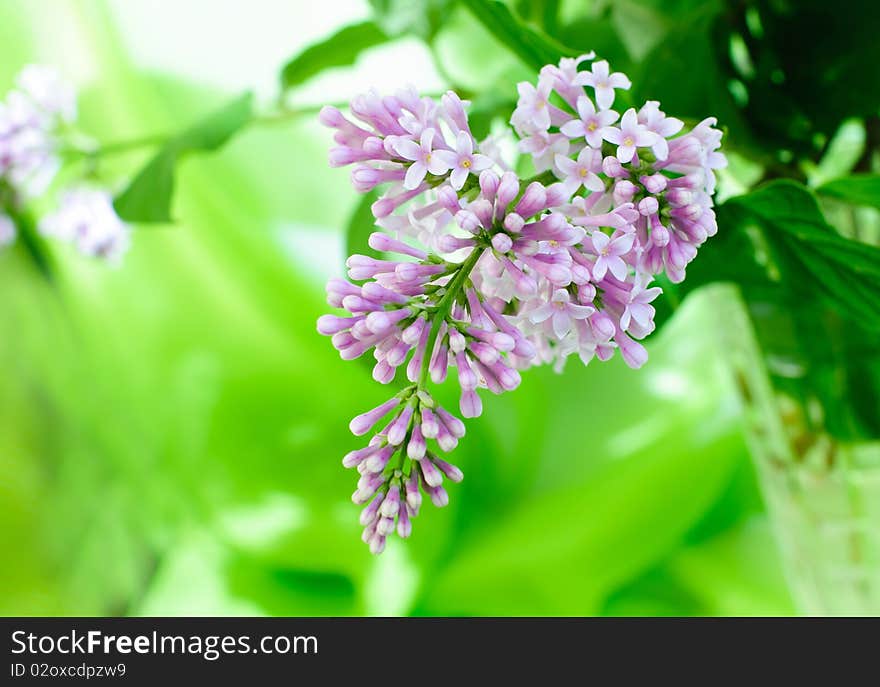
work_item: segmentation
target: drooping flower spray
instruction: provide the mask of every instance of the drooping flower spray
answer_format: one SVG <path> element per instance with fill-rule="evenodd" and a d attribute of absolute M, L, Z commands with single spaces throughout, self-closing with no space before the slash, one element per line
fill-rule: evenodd
<path fill-rule="evenodd" d="M 519 83 L 519 101 L 511 119 L 521 152 L 531 156 L 538 176 L 521 180 L 491 149 L 476 142 L 468 124 L 467 103 L 450 91 L 437 102 L 408 89 L 389 97 L 370 92 L 351 100 L 351 119 L 330 106 L 321 110 L 321 122 L 335 130 L 331 166 L 354 165 L 351 182 L 360 193 L 386 184 L 387 189 L 371 208 L 379 229 L 369 239 L 370 248 L 388 255 L 383 259 L 353 254 L 347 262 L 349 280 L 333 279 L 327 285 L 329 305 L 346 310 L 346 315 L 323 315 L 317 331 L 328 336 L 346 361 L 373 351 L 375 380 L 386 385 L 402 374 L 410 383 L 383 404 L 352 419 L 349 429 L 358 436 L 374 432 L 367 445 L 344 456 L 343 464 L 361 473 L 353 499 L 362 510 L 363 539 L 374 553 L 382 552 L 391 533 L 408 538 L 425 494 L 436 507 L 449 503 L 443 481 L 460 482 L 463 472 L 441 457 L 453 450 L 466 431 L 462 421 L 437 403 L 429 389 L 454 373 L 461 389 L 459 412 L 466 419 L 482 414 L 481 389 L 497 394 L 517 388 L 522 368 L 551 362 L 559 371 L 568 355 L 608 360 L 618 349 L 628 365 L 637 369 L 648 357 L 640 341 L 654 329 L 652 300 L 662 291 L 651 283 L 660 272 L 679 283 L 698 247 L 717 230 L 712 204 L 714 170 L 725 165 L 714 117 L 705 120 L 683 135 L 683 122 L 665 115 L 654 100 L 621 113 L 613 110 L 616 89 L 630 89 L 630 80 L 590 54 L 543 67 L 536 84 Z"/>

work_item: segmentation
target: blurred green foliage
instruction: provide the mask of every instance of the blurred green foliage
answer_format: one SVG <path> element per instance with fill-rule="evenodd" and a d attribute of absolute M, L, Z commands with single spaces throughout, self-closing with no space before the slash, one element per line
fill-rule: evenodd
<path fill-rule="evenodd" d="M 467 475 L 445 510 L 424 509 L 412 539 L 373 559 L 359 539 L 352 476 L 339 465 L 342 454 L 359 444 L 347 431 L 347 420 L 384 397 L 365 366 L 343 363 L 313 326 L 325 307 L 318 263 L 342 263 L 344 247 L 360 243 L 370 231 L 346 174 L 324 164 L 329 136 L 310 118 L 292 119 L 281 127 L 244 129 L 217 152 L 176 160 L 185 148 L 218 148 L 249 116 L 250 107 L 209 139 L 174 138 L 153 158 L 162 175 L 134 176 L 152 157 L 142 152 L 101 162 L 100 174 L 136 179 L 119 201 L 140 220 L 179 222 L 140 228 L 122 269 L 106 269 L 53 246 L 58 272 L 51 285 L 34 270 L 21 245 L 0 255 L 3 378 L 0 382 L 0 525 L 2 550 L 0 612 L 7 614 L 272 614 L 276 615 L 785 614 L 792 612 L 740 430 L 739 413 L 716 331 L 710 291 L 669 306 L 670 323 L 651 342 L 651 362 L 639 373 L 614 362 L 528 372 L 517 393 L 491 399 L 455 455 Z M 828 107 L 790 135 L 779 128 L 812 110 L 804 90 L 786 91 L 777 108 L 760 106 L 791 59 L 777 41 L 791 4 L 640 0 L 501 2 L 371 2 L 375 16 L 353 40 L 345 28 L 288 61 L 284 84 L 292 88 L 326 69 L 347 64 L 385 37 L 427 39 L 447 82 L 472 98 L 481 130 L 510 111 L 518 79 L 528 79 L 553 51 L 594 49 L 620 69 L 632 70 L 636 98 L 660 97 L 669 112 L 692 118 L 716 113 L 735 147 L 764 174 L 790 167 L 794 145 L 818 166 L 830 137 L 847 118 L 877 111 Z M 103 2 L 73 0 L 42 6 L 22 1 L 0 4 L 0 83 L 7 86 L 22 63 L 41 60 L 46 37 L 61 23 L 80 40 L 97 72 L 81 99 L 81 122 L 97 139 L 109 141 L 186 130 L 235 95 L 138 68 Z M 764 20 L 759 62 L 737 75 L 734 49 L 754 6 Z M 736 255 L 743 237 L 718 235 L 718 256 Z M 821 72 L 827 99 L 840 98 L 834 77 Z M 728 267 L 733 280 L 755 265 L 733 261 Z M 823 186 L 838 198 L 853 186 Z M 757 199 L 747 209 L 763 219 Z M 333 40 L 350 42 L 341 54 Z"/>

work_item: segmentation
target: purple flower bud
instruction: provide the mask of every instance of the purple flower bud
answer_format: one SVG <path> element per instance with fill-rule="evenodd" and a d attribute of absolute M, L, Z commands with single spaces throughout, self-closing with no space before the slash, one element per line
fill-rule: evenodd
<path fill-rule="evenodd" d="M 563 183 L 554 183 L 546 188 L 546 203 L 549 208 L 554 208 L 562 205 L 568 202 L 571 196 L 571 193 L 567 185 Z"/>
<path fill-rule="evenodd" d="M 333 307 L 341 307 L 343 297 L 350 295 L 360 295 L 361 289 L 357 286 L 345 280 L 338 278 L 331 278 L 326 285 L 327 300 L 329 305 Z"/>
<path fill-rule="evenodd" d="M 411 262 L 403 262 L 398 264 L 395 269 L 395 273 L 402 281 L 414 281 L 427 279 L 442 272 L 446 269 L 443 265 L 429 265 Z"/>
<path fill-rule="evenodd" d="M 349 426 L 350 430 L 354 435 L 359 436 L 367 433 L 378 421 L 399 404 L 400 400 L 395 397 L 383 403 L 371 410 L 359 415 L 352 419 Z"/>
<path fill-rule="evenodd" d="M 430 459 L 419 461 L 419 465 L 424 483 L 428 487 L 435 487 L 441 485 L 444 478 L 442 474 L 433 463 Z"/>
<path fill-rule="evenodd" d="M 372 473 L 381 473 L 385 468 L 394 452 L 394 446 L 388 445 L 375 452 L 366 459 L 363 464 L 366 470 Z"/>
<path fill-rule="evenodd" d="M 355 323 L 362 319 L 361 317 L 341 317 L 329 314 L 320 316 L 317 322 L 317 328 L 318 332 L 324 335 L 332 335 L 350 328 Z"/>
<path fill-rule="evenodd" d="M 367 447 L 352 451 L 351 451 L 344 456 L 342 463 L 345 468 L 353 468 L 360 464 L 378 449 L 374 446 L 367 446 Z"/>
<path fill-rule="evenodd" d="M 438 486 L 436 487 L 428 487 L 426 490 L 434 506 L 439 508 L 447 506 L 449 502 L 448 494 L 442 486 Z"/>
<path fill-rule="evenodd" d="M 525 220 L 519 214 L 511 213 L 505 216 L 503 224 L 504 228 L 508 231 L 515 234 L 520 232 L 525 224 Z"/>
<path fill-rule="evenodd" d="M 462 472 L 458 467 L 443 460 L 438 457 L 434 457 L 433 462 L 448 479 L 453 482 L 458 483 L 462 481 L 464 476 Z"/>
<path fill-rule="evenodd" d="M 374 380 L 382 384 L 387 384 L 394 380 L 396 373 L 396 368 L 391 366 L 384 360 L 379 360 L 373 368 L 372 375 Z"/>
<path fill-rule="evenodd" d="M 395 446 L 400 445 L 403 441 L 409 428 L 410 422 L 412 418 L 414 410 L 412 405 L 407 405 L 394 421 L 391 424 L 388 429 L 387 436 L 389 443 Z"/>
<path fill-rule="evenodd" d="M 479 178 L 479 183 L 482 195 L 491 201 L 494 200 L 500 181 L 499 177 L 493 171 L 486 169 L 481 172 Z"/>
<path fill-rule="evenodd" d="M 437 248 L 442 253 L 450 253 L 465 248 L 471 248 L 475 245 L 473 239 L 462 238 L 456 237 L 450 234 L 443 234 L 437 241 Z"/>
<path fill-rule="evenodd" d="M 448 331 L 449 346 L 451 351 L 456 354 L 465 350 L 466 346 L 466 339 L 458 329 L 452 328 Z"/>
<path fill-rule="evenodd" d="M 329 106 L 325 106 L 321 108 L 318 117 L 320 123 L 331 128 L 341 128 L 347 124 L 347 120 L 337 108 Z"/>
<path fill-rule="evenodd" d="M 648 216 L 656 214 L 659 209 L 659 204 L 656 198 L 652 196 L 644 197 L 639 203 L 638 206 L 639 213 L 644 216 Z"/>
<path fill-rule="evenodd" d="M 492 238 L 491 242 L 494 249 L 500 253 L 504 254 L 511 250 L 513 243 L 511 239 L 507 234 L 501 233 L 497 233 Z"/>
<path fill-rule="evenodd" d="M 422 433 L 425 438 L 436 438 L 439 431 L 439 422 L 435 414 L 430 409 L 424 408 L 421 411 L 421 417 L 422 421 L 421 428 Z"/>
<path fill-rule="evenodd" d="M 473 390 L 469 390 L 462 393 L 460 400 L 460 409 L 463 416 L 467 418 L 472 418 L 479 417 L 482 412 L 482 403 L 477 393 Z"/>
<path fill-rule="evenodd" d="M 639 181 L 645 188 L 648 193 L 657 194 L 665 190 L 668 182 L 667 177 L 662 174 L 658 173 L 653 175 L 640 177 Z"/>
<path fill-rule="evenodd" d="M 421 506 L 422 498 L 419 488 L 419 471 L 416 465 L 413 465 L 409 476 L 405 484 L 406 498 L 407 506 L 415 511 Z"/>
<path fill-rule="evenodd" d="M 546 191 L 543 185 L 538 182 L 534 182 L 529 184 L 520 200 L 515 207 L 515 212 L 520 216 L 524 218 L 533 216 L 546 208 Z"/>
<path fill-rule="evenodd" d="M 426 450 L 426 444 L 420 425 L 416 425 L 413 429 L 410 439 L 407 446 L 407 454 L 410 459 L 415 460 L 419 460 L 424 457 Z"/>
<path fill-rule="evenodd" d="M 376 526 L 376 533 L 384 537 L 394 532 L 395 524 L 393 517 L 380 517 Z"/>
<path fill-rule="evenodd" d="M 429 372 L 431 380 L 438 384 L 443 382 L 446 378 L 448 369 L 448 347 L 444 341 L 440 341 L 438 345 L 429 367 Z"/>
<path fill-rule="evenodd" d="M 600 310 L 588 317 L 591 326 L 593 330 L 601 340 L 607 341 L 613 337 L 615 332 L 615 328 L 614 323 L 610 317 L 605 313 Z"/>
<path fill-rule="evenodd" d="M 369 540 L 369 549 L 372 555 L 379 555 L 384 551 L 386 544 L 386 537 L 379 534 L 377 525 L 376 534 Z"/>
<path fill-rule="evenodd" d="M 356 504 L 361 505 L 366 503 L 376 492 L 384 482 L 384 478 L 379 474 L 372 474 L 368 476 L 364 476 L 359 480 L 357 489 L 352 496 L 352 501 Z"/>
<path fill-rule="evenodd" d="M 479 360 L 485 364 L 490 365 L 497 361 L 500 357 L 500 353 L 497 348 L 483 342 L 476 341 L 469 344 L 469 349 Z"/>
<path fill-rule="evenodd" d="M 603 171 L 607 176 L 614 178 L 624 178 L 630 175 L 624 170 L 619 160 L 613 156 L 608 156 L 603 159 L 602 165 Z"/>
<path fill-rule="evenodd" d="M 638 369 L 646 362 L 648 357 L 647 350 L 640 344 L 621 331 L 618 331 L 615 336 L 615 340 L 627 365 L 634 369 Z"/>
<path fill-rule="evenodd" d="M 389 311 L 380 311 L 372 312 L 366 316 L 365 322 L 368 329 L 374 334 L 378 334 L 392 328 L 398 323 L 412 315 L 412 311 L 406 307 L 401 309 Z"/>
<path fill-rule="evenodd" d="M 521 382 L 521 377 L 518 371 L 507 366 L 503 361 L 499 360 L 494 364 L 489 366 L 502 388 L 507 391 L 511 391 L 517 388 Z"/>
<path fill-rule="evenodd" d="M 408 508 L 401 508 L 398 514 L 397 527 L 398 536 L 405 539 L 411 535 L 412 530 L 412 526 L 407 509 Z"/>
<path fill-rule="evenodd" d="M 504 172 L 501 178 L 496 195 L 496 218 L 500 219 L 507 207 L 519 192 L 519 181 L 515 173 L 511 172 Z"/>
<path fill-rule="evenodd" d="M 437 415 L 453 436 L 460 438 L 465 435 L 465 426 L 460 420 L 441 407 L 437 407 Z"/>
<path fill-rule="evenodd" d="M 427 324 L 425 315 L 421 315 L 413 321 L 414 322 L 402 331 L 401 336 L 402 341 L 410 345 L 416 344 L 422 336 Z"/>
<path fill-rule="evenodd" d="M 469 358 L 465 352 L 455 353 L 455 361 L 458 372 L 458 381 L 463 390 L 471 390 L 476 388 L 478 380 L 476 375 L 471 367 Z"/>
<path fill-rule="evenodd" d="M 441 423 L 438 430 L 438 434 L 436 440 L 441 449 L 446 453 L 448 453 L 455 449 L 458 443 L 457 439 L 448 429 L 445 424 Z"/>
<path fill-rule="evenodd" d="M 360 515 L 360 523 L 362 526 L 366 526 L 374 521 L 384 498 L 384 494 L 378 493 L 367 507 L 363 509 Z"/>
<path fill-rule="evenodd" d="M 386 518 L 394 518 L 398 513 L 400 505 L 400 493 L 399 486 L 396 484 L 390 487 L 379 509 L 380 515 Z"/>
<path fill-rule="evenodd" d="M 392 252 L 413 257 L 419 260 L 427 260 L 427 254 L 423 251 L 417 249 L 401 241 L 392 238 L 386 234 L 381 232 L 373 232 L 368 239 L 368 245 L 375 250 L 387 252 Z"/>

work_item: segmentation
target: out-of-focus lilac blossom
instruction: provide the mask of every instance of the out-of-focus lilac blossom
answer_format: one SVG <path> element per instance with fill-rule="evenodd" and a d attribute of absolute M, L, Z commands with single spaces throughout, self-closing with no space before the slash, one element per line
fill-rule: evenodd
<path fill-rule="evenodd" d="M 45 235 L 72 243 L 85 255 L 104 259 L 110 262 L 117 262 L 128 248 L 130 243 L 130 229 L 119 217 L 114 209 L 111 195 L 104 190 L 83 188 L 65 192 L 62 196 L 59 208 L 54 212 L 44 217 L 40 225 L 40 231 Z"/>

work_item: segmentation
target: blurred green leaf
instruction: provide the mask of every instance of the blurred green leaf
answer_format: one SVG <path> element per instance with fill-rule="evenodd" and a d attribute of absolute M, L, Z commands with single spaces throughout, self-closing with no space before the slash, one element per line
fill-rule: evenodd
<path fill-rule="evenodd" d="M 454 6 L 459 0 L 369 0 L 371 6 L 377 22 L 388 35 L 396 36 L 404 34 L 412 34 L 431 41 L 448 18 Z"/>
<path fill-rule="evenodd" d="M 357 254 L 366 255 L 376 258 L 381 258 L 382 254 L 368 245 L 369 236 L 376 230 L 375 219 L 371 207 L 380 195 L 375 190 L 365 194 L 361 197 L 352 214 L 345 230 L 345 256 Z"/>
<path fill-rule="evenodd" d="M 252 119 L 252 94 L 248 92 L 238 97 L 200 122 L 169 140 L 135 177 L 128 186 L 115 200 L 115 207 L 121 218 L 127 221 L 148 223 L 172 221 L 170 211 L 174 188 L 176 168 L 181 158 L 188 153 L 199 151 L 213 151 L 219 149 L 236 133 L 247 125 Z"/>
<path fill-rule="evenodd" d="M 858 174 L 837 179 L 824 184 L 816 189 L 817 193 L 836 198 L 855 205 L 869 206 L 880 208 L 880 175 L 874 174 Z"/>
<path fill-rule="evenodd" d="M 375 22 L 368 21 L 344 27 L 326 39 L 309 46 L 284 65 L 281 74 L 281 85 L 283 89 L 289 89 L 301 84 L 326 69 L 351 65 L 364 50 L 382 44 L 388 40 L 388 36 Z"/>
<path fill-rule="evenodd" d="M 537 70 L 547 64 L 557 64 L 561 57 L 573 57 L 575 53 L 537 29 L 525 23 L 518 17 L 501 0 L 471 0 L 465 4 L 475 18 L 501 42 L 527 65 Z"/>
<path fill-rule="evenodd" d="M 730 479 L 736 454 L 731 450 L 739 438 L 729 433 L 698 438 L 691 436 L 700 445 L 676 446 L 674 451 L 661 451 L 652 446 L 608 467 L 587 481 L 573 483 L 520 501 L 512 510 L 494 515 L 491 531 L 462 550 L 429 591 L 420 610 L 430 613 L 432 608 L 445 608 L 459 614 L 502 614 L 513 597 L 517 599 L 518 612 L 526 614 L 597 614 L 604 597 L 623 582 L 635 576 L 667 552 L 707 510 Z"/>

